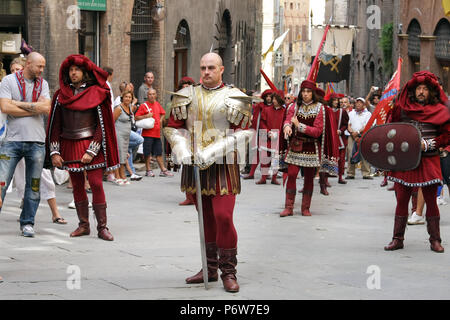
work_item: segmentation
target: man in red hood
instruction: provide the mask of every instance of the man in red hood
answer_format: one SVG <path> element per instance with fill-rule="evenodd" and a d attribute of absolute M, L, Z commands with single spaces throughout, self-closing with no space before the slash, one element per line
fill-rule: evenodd
<path fill-rule="evenodd" d="M 46 141 L 47 155 L 50 159 L 53 166 L 69 171 L 73 187 L 73 194 L 80 226 L 69 236 L 76 237 L 90 234 L 88 199 L 84 186 L 84 171 L 86 171 L 93 195 L 92 204 L 97 222 L 98 237 L 104 240 L 112 241 L 113 237 L 106 226 L 107 221 L 106 212 L 106 201 L 102 183 L 103 170 L 111 171 L 117 168 L 119 163 L 117 143 L 111 105 L 111 99 L 109 88 L 106 82 L 108 74 L 83 55 L 71 55 L 65 59 L 60 68 L 60 88 L 54 95 L 47 128 L 47 136 Z"/>
<path fill-rule="evenodd" d="M 313 182 L 316 171 L 328 173 L 334 176 L 337 175 L 337 151 L 335 135 L 336 130 L 330 109 L 326 108 L 319 100 L 316 89 L 317 87 L 314 81 L 306 80 L 302 82 L 300 92 L 298 96 L 296 107 L 288 110 L 286 116 L 283 126 L 284 139 L 287 140 L 288 150 L 284 160 L 288 164 L 286 189 L 285 208 L 280 214 L 280 217 L 292 216 L 295 202 L 296 190 L 296 179 L 301 167 L 303 169 L 304 179 L 303 195 L 301 209 L 302 216 L 311 216 L 310 208 L 313 191 Z"/>
<path fill-rule="evenodd" d="M 415 169 L 407 171 L 392 171 L 388 173 L 388 179 L 395 182 L 395 189 L 397 202 L 393 235 L 393 240 L 384 249 L 389 251 L 403 248 L 404 235 L 408 217 L 408 204 L 414 187 L 421 187 L 427 209 L 426 210 L 427 229 L 430 236 L 431 250 L 440 253 L 445 251 L 441 245 L 440 230 L 440 215 L 436 200 L 437 188 L 443 181 L 440 164 L 439 149 L 448 145 L 450 138 L 450 113 L 445 104 L 448 98 L 440 87 L 436 76 L 429 71 L 421 71 L 413 74 L 413 78 L 405 85 L 401 92 L 398 100 L 388 117 L 388 122 L 406 122 L 415 125 L 421 133 L 422 139 L 422 156 L 419 164 Z"/>

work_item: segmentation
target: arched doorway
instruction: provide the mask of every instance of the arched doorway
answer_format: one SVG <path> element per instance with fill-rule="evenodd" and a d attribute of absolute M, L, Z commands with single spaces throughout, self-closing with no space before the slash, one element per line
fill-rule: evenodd
<path fill-rule="evenodd" d="M 189 59 L 190 39 L 190 33 L 189 26 L 186 20 L 182 19 L 177 28 L 175 39 L 174 48 L 175 55 L 174 60 L 174 89 L 176 89 L 178 85 L 179 80 L 183 77 L 188 76 L 188 63 Z"/>
<path fill-rule="evenodd" d="M 232 67 L 233 58 L 232 41 L 232 26 L 231 15 L 229 11 L 225 10 L 222 16 L 219 31 L 219 51 L 218 53 L 222 58 L 225 69 L 223 76 L 223 81 L 228 84 L 233 84 L 233 78 L 234 70 Z"/>

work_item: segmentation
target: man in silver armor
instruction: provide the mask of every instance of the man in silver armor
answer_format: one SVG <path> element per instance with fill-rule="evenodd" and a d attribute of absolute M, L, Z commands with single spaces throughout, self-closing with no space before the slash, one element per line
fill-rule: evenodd
<path fill-rule="evenodd" d="M 239 90 L 223 83 L 222 78 L 224 67 L 221 57 L 213 52 L 202 56 L 200 63 L 201 85 L 192 85 L 182 89 L 174 94 L 171 113 L 168 125 L 164 130 L 165 137 L 171 145 L 174 162 L 186 166 L 181 178 L 181 191 L 193 194 L 197 193 L 194 174 L 194 165 L 200 169 L 200 178 L 208 275 L 208 281 L 218 281 L 218 269 L 222 270 L 221 277 L 225 290 L 229 292 L 240 291 L 236 276 L 237 252 L 237 233 L 233 223 L 233 214 L 236 196 L 240 191 L 240 174 L 238 161 L 245 163 L 245 147 L 254 132 L 248 128 L 251 117 L 251 98 Z M 202 270 L 195 275 L 186 279 L 187 283 L 203 283 Z"/>

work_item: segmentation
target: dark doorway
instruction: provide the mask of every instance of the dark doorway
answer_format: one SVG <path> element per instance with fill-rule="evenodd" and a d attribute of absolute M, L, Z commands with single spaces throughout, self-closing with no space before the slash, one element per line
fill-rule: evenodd
<path fill-rule="evenodd" d="M 186 49 L 180 49 L 175 51 L 174 68 L 174 89 L 176 89 L 178 85 L 179 80 L 184 77 L 187 76 L 187 60 L 188 50 Z"/>
<path fill-rule="evenodd" d="M 189 26 L 186 20 L 182 20 L 179 24 L 177 30 L 176 37 L 176 42 L 174 45 L 174 50 L 175 54 L 174 61 L 174 91 L 177 88 L 179 80 L 184 77 L 188 75 L 188 64 L 190 44 L 190 35 Z"/>
<path fill-rule="evenodd" d="M 147 56 L 147 41 L 131 41 L 130 58 L 130 80 L 133 84 L 135 89 L 135 95 L 139 87 L 143 82 L 144 78 L 147 68 L 146 62 Z"/>
<path fill-rule="evenodd" d="M 144 76 L 147 71 L 147 58 L 148 42 L 152 37 L 152 27 L 153 25 L 151 17 L 151 10 L 154 4 L 154 1 L 135 0 L 134 3 L 132 15 L 131 31 L 130 62 L 130 80 L 133 84 L 135 89 L 135 94 L 137 94 L 139 88 L 144 80 Z"/>

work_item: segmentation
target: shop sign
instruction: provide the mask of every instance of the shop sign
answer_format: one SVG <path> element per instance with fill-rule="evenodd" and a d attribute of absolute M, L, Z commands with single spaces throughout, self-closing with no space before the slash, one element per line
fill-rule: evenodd
<path fill-rule="evenodd" d="M 78 0 L 78 6 L 80 9 L 81 10 L 100 11 L 106 11 L 106 1 L 108 0 Z"/>

